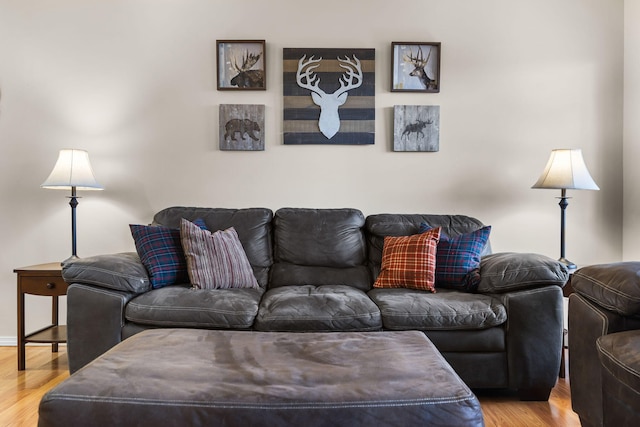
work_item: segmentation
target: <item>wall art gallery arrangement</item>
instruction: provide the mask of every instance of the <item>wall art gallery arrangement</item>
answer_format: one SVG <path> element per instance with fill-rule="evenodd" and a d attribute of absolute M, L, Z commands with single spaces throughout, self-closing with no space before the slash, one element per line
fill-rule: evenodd
<path fill-rule="evenodd" d="M 375 144 L 375 49 L 311 48 L 283 48 L 283 144 L 366 145 Z M 441 44 L 428 42 L 393 42 L 391 48 L 391 92 L 439 93 L 440 89 L 440 70 Z M 267 90 L 265 40 L 217 40 L 217 90 Z M 219 114 L 219 150 L 260 151 L 265 149 L 264 131 L 265 105 L 221 104 Z M 439 106 L 419 105 L 394 106 L 394 151 L 430 152 L 439 151 Z"/>

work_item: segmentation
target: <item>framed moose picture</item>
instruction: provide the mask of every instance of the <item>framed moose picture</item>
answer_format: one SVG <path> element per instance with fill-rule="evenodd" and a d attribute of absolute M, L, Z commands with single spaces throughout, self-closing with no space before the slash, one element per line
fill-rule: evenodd
<path fill-rule="evenodd" d="M 435 152 L 439 151 L 440 106 L 404 105 L 396 105 L 394 108 L 394 128 L 393 151 L 398 152 Z"/>
<path fill-rule="evenodd" d="M 217 90 L 266 90 L 266 53 L 264 40 L 218 40 L 216 45 L 217 67 Z"/>
<path fill-rule="evenodd" d="M 392 53 L 391 92 L 414 92 L 437 93 L 440 91 L 440 73 L 441 43 L 437 42 L 392 42 Z"/>

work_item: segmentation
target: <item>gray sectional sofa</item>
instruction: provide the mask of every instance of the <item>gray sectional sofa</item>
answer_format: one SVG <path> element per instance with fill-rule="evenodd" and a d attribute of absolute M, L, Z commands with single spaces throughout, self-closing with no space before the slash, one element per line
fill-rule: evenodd
<path fill-rule="evenodd" d="M 385 236 L 407 236 L 419 233 L 421 226 L 440 227 L 442 234 L 452 238 L 479 230 L 484 225 L 476 219 L 461 215 L 377 214 L 366 217 L 358 209 L 320 209 L 284 208 L 274 211 L 264 208 L 232 209 L 184 207 L 171 207 L 156 213 L 152 224 L 179 230 L 181 219 L 199 220 L 211 231 L 235 228 L 258 283 L 259 288 L 195 289 L 187 282 L 152 289 L 148 271 L 136 252 L 101 255 L 81 259 L 63 266 L 63 276 L 68 283 L 68 349 L 70 372 L 74 372 L 123 340 L 148 328 L 187 328 L 294 332 L 412 330 L 423 331 L 470 388 L 502 388 L 516 390 L 523 400 L 547 400 L 559 372 L 563 329 L 562 288 L 568 277 L 567 269 L 560 263 L 542 255 L 526 253 L 492 253 L 488 242 L 482 251 L 477 288 L 473 292 L 436 286 L 437 293 L 405 288 L 372 288 L 380 270 Z"/>

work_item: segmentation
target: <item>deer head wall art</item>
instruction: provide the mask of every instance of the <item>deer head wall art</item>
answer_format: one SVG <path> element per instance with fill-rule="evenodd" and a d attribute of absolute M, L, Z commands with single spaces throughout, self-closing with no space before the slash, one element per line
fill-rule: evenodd
<path fill-rule="evenodd" d="M 375 49 L 284 49 L 284 144 L 373 144 L 375 127 Z"/>
<path fill-rule="evenodd" d="M 307 60 L 304 54 L 298 63 L 298 69 L 296 75 L 297 84 L 302 88 L 310 90 L 314 103 L 320 107 L 319 128 L 322 134 L 330 139 L 337 133 L 340 127 L 340 121 L 338 108 L 346 102 L 350 90 L 358 88 L 362 85 L 363 75 L 360 62 L 354 54 L 353 61 L 346 56 L 345 59 L 337 58 L 340 66 L 346 70 L 345 74 L 339 79 L 340 87 L 333 93 L 328 93 L 319 88 L 320 78 L 312 71 L 317 68 L 322 60 L 322 57 L 316 60 L 313 56 Z"/>

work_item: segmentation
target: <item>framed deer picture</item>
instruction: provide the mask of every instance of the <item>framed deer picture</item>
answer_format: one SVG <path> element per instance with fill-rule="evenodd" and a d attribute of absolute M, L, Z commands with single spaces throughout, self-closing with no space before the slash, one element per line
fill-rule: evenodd
<path fill-rule="evenodd" d="M 283 53 L 283 144 L 363 145 L 375 143 L 375 49 L 311 48 L 284 48 Z"/>
<path fill-rule="evenodd" d="M 266 53 L 264 40 L 218 40 L 216 49 L 217 59 L 217 90 L 266 90 Z"/>
<path fill-rule="evenodd" d="M 440 73 L 441 51 L 441 43 L 437 42 L 392 42 L 392 53 L 391 92 L 414 92 L 437 93 L 440 91 Z"/>

